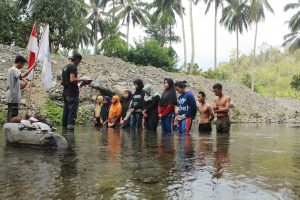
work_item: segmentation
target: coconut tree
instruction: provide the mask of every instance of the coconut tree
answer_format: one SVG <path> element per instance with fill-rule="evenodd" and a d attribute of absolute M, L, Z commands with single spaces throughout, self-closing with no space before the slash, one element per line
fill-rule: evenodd
<path fill-rule="evenodd" d="M 132 22 L 133 27 L 140 24 L 145 24 L 145 13 L 146 13 L 144 9 L 145 4 L 137 0 L 122 0 L 119 5 L 115 7 L 115 12 L 118 13 L 116 17 L 117 20 L 123 20 L 123 24 L 126 24 L 127 28 L 127 43 L 129 47 L 129 41 L 130 25 Z M 109 13 L 113 12 L 113 10 L 110 10 Z"/>
<path fill-rule="evenodd" d="M 189 5 L 190 21 L 191 37 L 191 46 L 192 50 L 191 59 L 191 66 L 195 65 L 194 64 L 195 52 L 195 47 L 194 42 L 195 44 L 194 37 L 194 31 L 193 16 L 193 5 L 195 5 L 200 1 L 198 0 L 189 0 Z"/>
<path fill-rule="evenodd" d="M 103 17 L 105 13 L 104 14 L 104 9 L 101 0 L 90 0 L 89 6 L 88 4 L 87 7 L 88 11 L 90 14 L 89 18 L 88 16 L 88 21 L 92 28 L 92 36 L 95 43 L 95 53 L 97 53 L 98 48 L 99 40 L 98 36 L 100 32 L 100 30 L 103 26 L 103 21 L 104 21 Z"/>
<path fill-rule="evenodd" d="M 269 0 L 250 0 L 250 7 L 249 14 L 250 20 L 254 22 L 255 24 L 255 34 L 254 41 L 253 60 L 253 67 L 255 67 L 256 63 L 256 48 L 257 42 L 258 24 L 259 22 L 263 22 L 265 19 L 265 10 L 267 10 L 271 12 L 272 13 L 274 13 L 274 11 L 268 1 Z M 251 87 L 252 91 L 254 91 L 254 70 L 253 68 L 252 78 L 252 82 Z"/>
<path fill-rule="evenodd" d="M 285 47 L 289 46 L 289 48 L 290 52 L 294 52 L 298 49 L 300 48 L 300 0 L 297 1 L 299 2 L 295 3 L 292 3 L 288 4 L 284 7 L 284 11 L 286 12 L 293 9 L 296 10 L 296 14 L 294 14 L 291 18 L 288 23 L 288 25 L 291 31 L 290 33 L 284 36 L 285 43 L 284 41 L 283 46 Z"/>
<path fill-rule="evenodd" d="M 236 71 L 239 67 L 239 34 L 243 34 L 245 28 L 247 31 L 251 22 L 249 18 L 249 5 L 247 5 L 247 1 L 235 0 L 230 0 L 228 6 L 224 8 L 222 17 L 220 21 L 228 30 L 230 32 L 236 32 L 236 43 L 237 47 L 236 52 Z"/>
<path fill-rule="evenodd" d="M 187 72 L 187 58 L 186 43 L 185 30 L 184 17 L 184 13 L 183 9 L 182 0 L 179 0 L 180 6 L 180 14 L 182 29 L 183 44 L 184 54 L 184 60 L 183 67 Z"/>
<path fill-rule="evenodd" d="M 179 0 L 154 0 L 153 2 L 149 4 L 148 8 L 151 9 L 153 9 L 154 7 L 155 10 L 153 15 L 160 17 L 158 18 L 163 18 L 162 20 L 168 23 L 169 35 L 169 47 L 172 47 L 172 42 L 175 40 L 173 39 L 177 37 L 173 35 L 173 28 L 176 23 L 176 15 L 180 16 L 180 4 Z M 175 39 L 176 42 L 178 40 L 176 39 Z"/>
<path fill-rule="evenodd" d="M 217 63 L 217 30 L 218 12 L 219 8 L 223 8 L 224 6 L 224 2 L 228 0 L 205 0 L 205 3 L 207 3 L 207 7 L 205 13 L 206 14 L 208 13 L 212 5 L 214 5 L 214 68 L 216 71 Z"/>

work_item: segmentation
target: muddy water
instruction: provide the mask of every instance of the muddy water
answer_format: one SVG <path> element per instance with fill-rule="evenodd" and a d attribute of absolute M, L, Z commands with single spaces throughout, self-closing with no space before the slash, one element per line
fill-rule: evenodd
<path fill-rule="evenodd" d="M 68 140 L 69 148 L 63 151 L 44 150 L 32 148 L 11 146 L 6 144 L 2 133 L 0 137 L 0 199 L 140 199 L 229 199 L 264 199 L 268 200 L 277 199 L 300 199 L 300 130 L 289 125 L 233 125 L 231 135 L 200 135 L 194 130 L 191 136 L 165 135 L 158 133 L 111 130 L 97 130 L 92 127 L 77 127 L 75 133 L 63 133 Z"/>

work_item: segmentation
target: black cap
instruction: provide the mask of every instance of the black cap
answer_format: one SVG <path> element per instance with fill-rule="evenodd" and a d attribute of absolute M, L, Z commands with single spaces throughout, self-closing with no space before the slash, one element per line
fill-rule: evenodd
<path fill-rule="evenodd" d="M 15 63 L 19 63 L 19 62 L 23 63 L 27 63 L 27 61 L 23 56 L 19 55 L 17 57 L 16 55 L 15 62 Z"/>
<path fill-rule="evenodd" d="M 75 53 L 68 59 L 73 60 L 82 60 L 82 55 L 78 53 Z"/>

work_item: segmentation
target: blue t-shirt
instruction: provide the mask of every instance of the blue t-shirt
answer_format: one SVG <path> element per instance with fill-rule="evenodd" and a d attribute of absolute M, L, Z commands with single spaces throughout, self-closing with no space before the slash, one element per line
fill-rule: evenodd
<path fill-rule="evenodd" d="M 189 91 L 188 91 L 178 97 L 178 114 L 181 115 L 185 115 L 187 117 L 195 118 L 197 112 L 197 108 L 196 101 L 193 94 Z"/>

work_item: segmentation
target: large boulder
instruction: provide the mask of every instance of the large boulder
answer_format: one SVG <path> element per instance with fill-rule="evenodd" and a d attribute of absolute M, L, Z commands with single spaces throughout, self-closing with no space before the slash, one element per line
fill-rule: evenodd
<path fill-rule="evenodd" d="M 39 130 L 34 130 L 20 129 L 20 124 L 16 123 L 5 123 L 3 129 L 4 127 L 5 138 L 6 136 L 6 141 L 9 143 L 15 144 L 26 145 L 34 146 L 46 148 L 55 148 L 62 149 L 67 148 L 67 143 L 66 139 L 62 136 L 55 133 L 47 132 Z"/>

